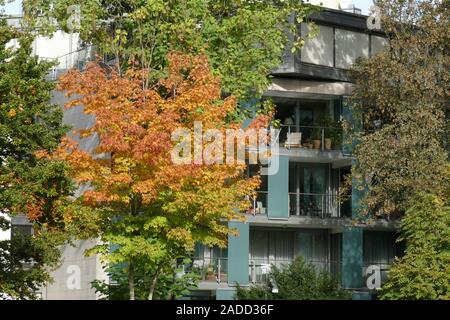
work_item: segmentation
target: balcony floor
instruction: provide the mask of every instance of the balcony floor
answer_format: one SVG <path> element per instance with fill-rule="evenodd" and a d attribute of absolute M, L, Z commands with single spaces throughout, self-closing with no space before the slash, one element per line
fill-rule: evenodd
<path fill-rule="evenodd" d="M 366 229 L 392 231 L 398 230 L 400 223 L 399 221 L 389 221 L 380 219 L 369 222 L 371 223 L 355 225 L 353 219 L 347 218 L 324 218 L 305 216 L 291 216 L 285 219 L 271 219 L 265 215 L 259 214 L 255 215 L 247 214 L 245 215 L 250 226 L 267 226 L 293 228 L 300 228 L 337 229 L 337 231 L 341 231 L 345 228 L 353 226 L 359 226 Z"/>

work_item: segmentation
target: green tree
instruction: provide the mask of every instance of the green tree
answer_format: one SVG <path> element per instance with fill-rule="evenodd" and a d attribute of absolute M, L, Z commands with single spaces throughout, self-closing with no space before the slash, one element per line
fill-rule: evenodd
<path fill-rule="evenodd" d="M 163 300 L 165 299 L 170 300 L 180 298 L 189 294 L 191 290 L 196 288 L 200 276 L 194 272 L 184 274 L 182 266 L 177 266 L 169 263 L 159 277 L 154 294 L 154 299 Z M 111 282 L 107 283 L 104 281 L 95 280 L 92 287 L 107 300 L 126 300 L 130 299 L 129 284 L 129 280 L 127 272 L 127 266 L 123 264 L 115 264 L 108 267 L 106 270 Z M 151 275 L 147 266 L 135 263 L 135 276 L 138 280 L 135 284 L 135 297 L 139 300 L 147 300 L 152 280 Z M 187 266 L 190 262 L 189 259 L 184 259 L 183 264 Z"/>
<path fill-rule="evenodd" d="M 19 30 L 8 26 L 6 20 L 0 17 L 0 212 L 11 217 L 24 214 L 33 225 L 34 236 L 19 235 L 16 239 L 0 242 L 0 291 L 12 297 L 23 298 L 35 298 L 35 290 L 49 279 L 46 269 L 57 265 L 60 253 L 55 247 L 65 239 L 63 211 L 61 205 L 72 190 L 72 181 L 65 176 L 67 166 L 61 161 L 42 159 L 38 155 L 42 150 L 51 151 L 56 149 L 68 129 L 62 125 L 62 112 L 60 108 L 49 103 L 54 84 L 45 80 L 52 64 L 40 61 L 32 55 L 32 36 L 24 30 Z M 0 215 L 0 228 L 7 231 L 10 226 L 6 219 Z M 7 45 L 13 39 L 18 39 L 19 46 L 14 48 Z M 25 269 L 20 268 L 21 264 L 27 265 Z"/>
<path fill-rule="evenodd" d="M 365 211 L 361 214 L 386 215 L 394 214 L 403 215 L 412 196 L 423 190 L 440 195 L 448 184 L 447 170 L 450 132 L 448 103 L 449 99 L 450 37 L 448 31 L 450 27 L 449 2 L 429 0 L 419 1 L 387 1 L 381 0 L 376 2 L 382 11 L 381 22 L 389 41 L 386 49 L 372 58 L 359 61 L 355 66 L 353 74 L 355 86 L 352 98 L 353 113 L 362 120 L 363 129 L 346 125 L 346 129 L 352 132 L 352 138 L 358 142 L 353 155 L 359 160 L 354 168 L 352 177 L 358 186 L 366 185 L 368 190 L 361 206 Z"/>
<path fill-rule="evenodd" d="M 200 0 L 129 0 L 117 1 L 25 0 L 24 4 L 27 21 L 43 27 L 40 31 L 49 33 L 56 28 L 51 23 L 55 17 L 60 27 L 67 31 L 74 26 L 74 10 L 68 10 L 70 5 L 81 4 L 80 36 L 86 45 L 95 45 L 107 75 L 97 88 L 86 88 L 96 79 L 77 75 L 66 83 L 66 90 L 98 99 L 99 103 L 91 104 L 89 99 L 82 101 L 87 110 L 92 106 L 105 108 L 100 112 L 88 111 L 96 115 L 101 142 L 99 148 L 107 154 L 114 154 L 111 160 L 113 168 L 107 163 L 100 164 L 103 168 L 90 177 L 83 176 L 80 183 L 89 183 L 96 190 L 89 195 L 103 196 L 106 186 L 116 185 L 107 191 L 115 197 L 82 197 L 89 206 L 102 209 L 101 236 L 105 243 L 115 243 L 121 248 L 111 253 L 107 244 L 96 248 L 92 253 L 100 253 L 110 264 L 125 263 L 124 271 L 128 274 L 130 299 L 135 299 L 135 284 L 144 281 L 137 270 L 144 264 L 153 285 L 148 287 L 148 298 L 153 298 L 159 278 L 170 277 L 174 271 L 164 269 L 175 258 L 186 255 L 197 241 L 213 246 L 225 246 L 229 229 L 222 223 L 235 214 L 236 208 L 251 191 L 235 185 L 243 178 L 228 167 L 221 176 L 208 174 L 194 176 L 188 169 L 171 169 L 164 165 L 168 154 L 163 148 L 172 147 L 169 141 L 172 117 L 180 118 L 178 125 L 192 127 L 192 122 L 210 114 L 221 116 L 220 122 L 213 116 L 206 118 L 205 125 L 221 129 L 230 126 L 240 126 L 243 113 L 241 108 L 229 108 L 231 101 L 257 101 L 270 83 L 269 73 L 279 64 L 287 47 L 298 48 L 303 42 L 298 36 L 296 22 L 303 21 L 313 8 L 296 0 L 269 0 L 265 1 L 241 0 L 226 1 Z M 187 62 L 175 79 L 167 79 L 171 74 L 168 57 L 172 51 L 191 57 L 208 57 L 196 69 L 201 69 L 207 64 L 211 67 L 213 76 L 222 79 L 219 86 L 214 79 L 209 83 L 201 76 L 188 74 L 194 64 Z M 115 94 L 104 99 L 103 88 L 113 83 L 111 77 L 133 85 L 114 87 Z M 139 154 L 133 151 L 139 145 L 128 130 L 130 124 L 129 115 L 143 116 L 132 121 L 132 125 L 138 127 L 135 139 L 142 139 L 142 149 Z M 110 118 L 105 118 L 108 127 L 112 123 L 110 133 L 98 119 L 105 112 L 123 120 L 118 127 Z M 132 160 L 126 159 L 125 151 L 111 148 L 116 142 L 130 144 Z M 210 85 L 214 85 L 214 99 L 201 101 L 200 97 L 209 98 Z M 153 107 L 151 100 L 159 95 L 166 100 Z M 181 177 L 173 187 L 171 180 L 184 173 L 191 175 Z M 86 160 L 73 166 L 86 169 Z M 115 179 L 104 179 L 110 169 Z M 143 140 L 142 132 L 152 132 Z M 148 155 L 149 145 L 152 150 L 152 161 Z M 105 102 L 120 106 L 112 109 Z M 107 141 L 101 137 L 108 135 L 113 138 Z M 190 95 L 185 91 L 202 92 Z M 160 154 L 163 161 L 156 163 Z M 290 40 L 287 30 L 292 31 Z M 122 182 L 123 177 L 132 179 Z"/>
<path fill-rule="evenodd" d="M 299 256 L 290 264 L 280 267 L 272 266 L 271 270 L 262 283 L 251 287 L 249 289 L 238 286 L 236 296 L 238 300 L 327 300 L 350 299 L 349 293 L 339 287 L 338 279 L 325 270 L 317 270 L 315 266 L 309 263 L 305 262 L 303 258 Z M 272 293 L 273 286 L 272 281 L 275 281 L 278 288 L 278 293 Z"/>
<path fill-rule="evenodd" d="M 55 17 L 64 30 L 74 26 L 74 13 L 68 7 L 75 4 L 80 5 L 81 20 L 80 27 L 81 38 L 88 44 L 97 45 L 98 52 L 119 64 L 121 70 L 126 70 L 131 64 L 147 70 L 148 76 L 144 81 L 144 87 L 154 84 L 163 74 L 167 65 L 167 54 L 173 50 L 196 55 L 206 53 L 215 74 L 221 77 L 223 91 L 246 100 L 261 96 L 271 82 L 269 76 L 272 69 L 280 65 L 285 49 L 290 45 L 294 48 L 299 47 L 303 40 L 299 35 L 294 21 L 301 22 L 316 9 L 297 0 L 233 0 L 227 1 L 205 0 L 107 0 L 103 1 L 91 0 L 27 0 L 23 2 L 29 17 L 37 17 L 39 11 L 43 11 L 48 18 Z M 41 26 L 49 26 L 49 20 L 38 18 L 35 22 Z"/>
<path fill-rule="evenodd" d="M 433 195 L 422 193 L 413 200 L 403 219 L 401 227 L 402 232 L 399 240 L 406 242 L 407 247 L 405 255 L 394 263 L 389 272 L 389 277 L 382 290 L 382 299 L 406 299 L 410 300 L 425 299 L 450 299 L 450 207 L 447 198 L 443 199 Z"/>

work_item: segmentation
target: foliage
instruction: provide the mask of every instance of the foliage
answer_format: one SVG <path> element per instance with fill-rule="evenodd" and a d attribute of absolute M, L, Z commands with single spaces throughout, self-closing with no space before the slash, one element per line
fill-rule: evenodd
<path fill-rule="evenodd" d="M 440 198 L 434 195 L 422 193 L 413 200 L 403 219 L 401 227 L 402 233 L 400 241 L 405 241 L 407 245 L 406 254 L 395 262 L 389 272 L 389 278 L 382 290 L 382 299 L 406 299 L 410 300 L 425 299 L 450 299 L 450 207 L 448 201 L 448 193 L 446 198 Z"/>
<path fill-rule="evenodd" d="M 159 277 L 157 286 L 155 290 L 155 299 L 169 299 L 167 300 L 177 299 L 189 294 L 190 290 L 195 288 L 199 279 L 199 275 L 194 273 L 189 273 L 178 275 L 183 269 L 172 266 L 167 274 Z M 117 264 L 107 268 L 107 273 L 111 281 L 107 283 L 104 281 L 95 280 L 92 285 L 95 290 L 106 300 L 126 300 L 130 298 L 129 294 L 127 270 L 125 266 Z M 143 300 L 147 299 L 151 281 L 151 276 L 145 268 L 136 267 L 135 274 L 137 281 L 135 291 L 136 299 Z"/>
<path fill-rule="evenodd" d="M 445 174 L 448 162 L 449 120 L 449 53 L 450 48 L 449 29 L 449 10 L 448 1 L 424 0 L 426 1 L 376 1 L 382 12 L 382 26 L 389 39 L 387 49 L 369 59 L 359 61 L 355 66 L 353 74 L 356 83 L 352 99 L 352 112 L 363 121 L 363 131 L 357 123 L 346 124 L 346 128 L 357 143 L 354 154 L 358 161 L 354 167 L 352 176 L 354 183 L 362 188 L 366 185 L 368 191 L 360 207 L 365 209 L 361 214 L 369 213 L 376 215 L 403 214 L 411 197 L 423 190 L 441 195 L 448 182 Z"/>
<path fill-rule="evenodd" d="M 66 175 L 66 163 L 56 160 L 42 159 L 37 154 L 42 151 L 51 152 L 57 148 L 67 129 L 62 123 L 62 112 L 60 108 L 49 103 L 54 84 L 44 80 L 52 64 L 45 62 L 39 62 L 37 57 L 33 57 L 31 44 L 34 39 L 30 34 L 8 26 L 4 19 L 0 19 L 0 212 L 11 217 L 24 214 L 33 225 L 35 234 L 31 237 L 0 241 L 1 248 L 0 289 L 6 291 L 9 296 L 23 298 L 35 298 L 34 291 L 39 285 L 48 280 L 47 268 L 53 267 L 58 263 L 59 255 L 56 246 L 64 241 L 65 236 L 64 231 L 65 224 L 62 206 L 73 190 L 71 181 Z M 36 264 L 29 270 L 20 270 L 20 261 L 30 261 L 32 258 Z M 8 45 L 11 39 L 18 39 L 19 46 L 15 48 Z M 3 228 L 7 230 L 6 220 L 0 217 Z"/>
<path fill-rule="evenodd" d="M 272 266 L 270 271 L 263 283 L 253 286 L 248 289 L 238 286 L 236 297 L 239 300 L 325 300 L 350 299 L 349 293 L 339 287 L 338 280 L 325 270 L 321 271 L 317 270 L 314 265 L 308 263 L 299 255 L 291 264 L 285 265 L 280 268 Z M 278 287 L 279 293 L 272 293 L 272 285 L 270 279 L 274 280 Z"/>
<path fill-rule="evenodd" d="M 67 103 L 68 108 L 83 104 L 85 113 L 95 115 L 96 121 L 92 128 L 78 132 L 84 137 L 95 134 L 100 139 L 95 155 L 79 149 L 74 142 L 67 140 L 58 151 L 48 156 L 53 159 L 65 160 L 69 164 L 71 177 L 81 186 L 86 186 L 82 195 L 74 204 L 94 209 L 95 214 L 83 216 L 93 225 L 99 226 L 97 232 L 94 227 L 92 236 L 100 236 L 104 244 L 93 248 L 89 253 L 98 253 L 109 265 L 126 264 L 126 272 L 129 278 L 130 298 L 136 298 L 134 293 L 136 274 L 139 268 L 145 269 L 152 278 L 148 297 L 152 298 L 156 285 L 163 276 L 170 274 L 173 261 L 192 251 L 196 242 L 212 246 L 226 247 L 229 232 L 225 221 L 244 218 L 237 212 L 246 210 L 251 204 L 246 196 L 252 195 L 260 182 L 259 177 L 249 178 L 244 176 L 245 163 L 222 164 L 194 163 L 191 155 L 185 165 L 172 162 L 172 151 L 175 144 L 171 135 L 177 128 L 185 128 L 192 137 L 195 122 L 202 122 L 203 130 L 214 129 L 225 136 L 226 129 L 238 129 L 242 127 L 242 122 L 228 122 L 227 115 L 237 107 L 235 97 L 231 96 L 222 100 L 219 79 L 211 74 L 206 56 L 190 56 L 172 52 L 169 56 L 169 77 L 160 79 L 159 86 L 147 89 L 142 87 L 143 69 L 129 69 L 122 75 L 115 69 L 103 68 L 98 64 L 90 64 L 84 72 L 73 70 L 60 79 L 59 88 L 68 94 L 82 96 Z M 267 127 L 271 115 L 257 117 L 249 128 Z M 219 142 L 219 149 L 215 152 L 219 158 L 223 157 L 223 142 Z M 202 148 L 208 148 L 213 142 L 204 140 Z M 114 244 L 117 248 L 111 251 L 109 244 Z"/>
<path fill-rule="evenodd" d="M 122 72 L 131 66 L 138 66 L 148 71 L 144 86 L 152 85 L 164 74 L 167 63 L 167 54 L 171 51 L 178 51 L 195 55 L 206 54 L 214 73 L 222 79 L 222 88 L 224 92 L 232 94 L 245 101 L 261 96 L 270 83 L 269 76 L 272 69 L 280 65 L 283 54 L 290 48 L 296 49 L 303 44 L 304 39 L 299 37 L 294 20 L 294 14 L 298 22 L 302 21 L 316 9 L 297 0 L 233 0 L 227 1 L 205 0 L 109 0 L 105 1 L 89 0 L 28 0 L 24 2 L 28 17 L 35 17 L 36 23 L 41 26 L 48 26 L 53 16 L 62 28 L 67 30 L 68 21 L 72 21 L 67 9 L 70 5 L 77 4 L 81 5 L 81 23 L 80 28 L 81 38 L 88 44 L 97 45 L 100 54 L 105 55 L 119 64 Z M 36 18 L 41 9 L 49 19 Z"/>

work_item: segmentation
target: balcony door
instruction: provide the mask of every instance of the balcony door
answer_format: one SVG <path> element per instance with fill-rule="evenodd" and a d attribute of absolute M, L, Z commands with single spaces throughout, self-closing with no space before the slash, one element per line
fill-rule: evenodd
<path fill-rule="evenodd" d="M 323 216 L 327 208 L 328 200 L 327 190 L 328 188 L 329 165 L 317 165 L 309 164 L 291 163 L 290 168 L 290 215 L 313 216 Z"/>

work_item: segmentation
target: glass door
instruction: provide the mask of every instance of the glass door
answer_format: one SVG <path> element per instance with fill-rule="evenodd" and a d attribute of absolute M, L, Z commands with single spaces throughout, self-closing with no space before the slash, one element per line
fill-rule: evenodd
<path fill-rule="evenodd" d="M 325 207 L 326 201 L 326 172 L 327 172 L 325 167 L 304 167 L 303 170 L 303 180 L 301 193 L 301 197 L 304 201 L 301 201 L 301 211 L 302 215 L 315 216 L 322 217 Z"/>

